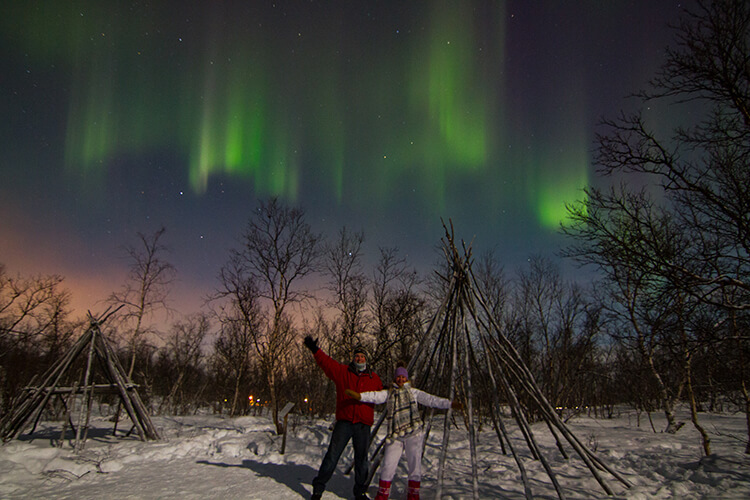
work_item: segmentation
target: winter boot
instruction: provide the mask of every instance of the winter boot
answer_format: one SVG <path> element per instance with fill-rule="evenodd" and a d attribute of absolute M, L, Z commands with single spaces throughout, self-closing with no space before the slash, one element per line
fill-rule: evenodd
<path fill-rule="evenodd" d="M 391 481 L 379 480 L 379 487 L 378 492 L 374 500 L 388 500 L 391 486 Z"/>
<path fill-rule="evenodd" d="M 408 480 L 408 489 L 407 500 L 420 500 L 420 493 L 419 495 L 420 488 L 420 481 Z"/>

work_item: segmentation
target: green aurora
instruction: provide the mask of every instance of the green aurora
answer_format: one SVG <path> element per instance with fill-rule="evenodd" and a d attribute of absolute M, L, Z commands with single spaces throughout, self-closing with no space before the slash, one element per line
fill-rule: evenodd
<path fill-rule="evenodd" d="M 387 7 L 358 12 L 352 4 L 335 2 L 314 9 L 300 2 L 293 16 L 259 1 L 235 10 L 215 2 L 187 3 L 180 15 L 167 7 L 90 1 L 15 3 L 1 22 L 5 43 L 19 44 L 32 71 L 61 73 L 66 81 L 67 106 L 63 149 L 66 176 L 83 181 L 79 189 L 93 192 L 104 186 L 110 166 L 122 156 L 145 157 L 157 151 L 174 151 L 184 162 L 185 175 L 194 194 L 202 196 L 213 179 L 246 179 L 257 196 L 279 196 L 294 203 L 301 200 L 310 181 L 340 205 L 378 207 L 413 184 L 417 203 L 440 215 L 453 211 L 469 197 L 491 217 L 511 201 L 534 213 L 540 225 L 554 230 L 565 216 L 565 203 L 578 199 L 589 182 L 589 136 L 586 130 L 585 99 L 565 97 L 575 82 L 561 82 L 559 94 L 549 96 L 550 102 L 564 102 L 565 128 L 543 134 L 538 123 L 550 120 L 518 103 L 508 88 L 505 3 L 444 1 L 391 4 L 400 10 L 399 24 L 389 23 Z"/>

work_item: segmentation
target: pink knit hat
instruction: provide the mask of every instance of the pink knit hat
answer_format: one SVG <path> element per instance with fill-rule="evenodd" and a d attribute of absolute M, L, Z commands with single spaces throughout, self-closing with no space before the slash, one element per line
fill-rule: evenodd
<path fill-rule="evenodd" d="M 397 368 L 395 372 L 395 377 L 402 376 L 403 376 L 408 379 L 408 372 L 406 368 L 402 366 L 401 366 Z"/>

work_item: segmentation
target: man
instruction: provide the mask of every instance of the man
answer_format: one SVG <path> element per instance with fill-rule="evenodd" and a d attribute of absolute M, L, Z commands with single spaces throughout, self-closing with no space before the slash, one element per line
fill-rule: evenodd
<path fill-rule="evenodd" d="M 311 500 L 320 500 L 326 484 L 333 474 L 342 453 L 348 442 L 352 438 L 355 460 L 355 482 L 353 490 L 355 499 L 364 500 L 368 498 L 366 494 L 369 469 L 367 458 L 371 426 L 374 419 L 374 404 L 363 403 L 346 396 L 345 390 L 349 389 L 357 392 L 376 391 L 383 389 L 381 380 L 367 365 L 367 351 L 360 346 L 354 349 L 352 362 L 348 365 L 335 361 L 318 347 L 317 340 L 308 335 L 304 340 L 304 344 L 313 354 L 317 363 L 323 370 L 327 377 L 336 384 L 336 421 L 331 437 L 330 443 L 317 475 L 314 479 Z"/>

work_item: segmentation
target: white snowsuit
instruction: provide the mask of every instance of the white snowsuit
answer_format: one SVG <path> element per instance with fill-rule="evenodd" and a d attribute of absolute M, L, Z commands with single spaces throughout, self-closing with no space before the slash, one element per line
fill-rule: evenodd
<path fill-rule="evenodd" d="M 387 443 L 385 447 L 380 480 L 389 482 L 393 479 L 399 461 L 404 449 L 406 449 L 408 476 L 408 481 L 421 481 L 421 469 L 422 445 L 424 434 L 421 428 L 402 437 L 397 437 Z M 451 408 L 451 400 L 434 396 L 412 387 L 408 382 L 404 384 L 408 389 L 416 402 L 424 406 L 441 409 Z M 361 402 L 380 404 L 385 403 L 391 391 L 387 390 L 365 392 L 361 393 Z"/>

